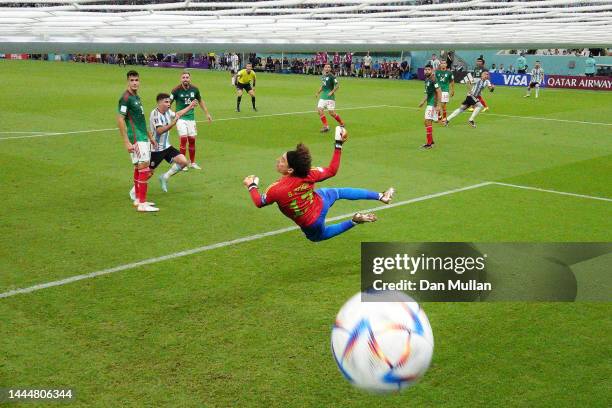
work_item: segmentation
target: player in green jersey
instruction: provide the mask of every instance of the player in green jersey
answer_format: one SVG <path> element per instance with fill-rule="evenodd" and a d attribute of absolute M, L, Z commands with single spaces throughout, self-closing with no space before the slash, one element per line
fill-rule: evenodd
<path fill-rule="evenodd" d="M 436 80 L 440 87 L 441 91 L 441 111 L 442 115 L 437 119 L 441 120 L 446 119 L 447 113 L 446 106 L 449 101 L 450 97 L 453 97 L 455 92 L 454 85 L 454 76 L 452 72 L 447 69 L 447 62 L 444 58 L 440 63 L 439 69 L 435 71 L 435 76 Z M 448 92 L 450 87 L 450 93 Z"/>
<path fill-rule="evenodd" d="M 427 143 L 421 146 L 424 149 L 430 149 L 434 146 L 433 133 L 433 129 L 432 127 L 433 121 L 437 121 L 440 111 L 441 91 L 434 74 L 432 65 L 428 64 L 424 67 L 425 79 L 425 97 L 419 105 L 420 108 L 427 102 L 424 119 L 424 122 L 426 130 Z"/>
<path fill-rule="evenodd" d="M 321 78 L 321 85 L 315 96 L 319 99 L 317 108 L 320 119 L 323 125 L 321 132 L 329 132 L 329 127 L 324 110 L 327 109 L 330 115 L 338 122 L 340 126 L 344 126 L 344 123 L 340 117 L 335 111 L 335 94 L 339 87 L 338 81 L 331 72 L 331 64 L 325 64 L 323 70 L 323 75 Z"/>
<path fill-rule="evenodd" d="M 172 102 L 176 101 L 176 111 L 182 110 L 189 106 L 193 100 L 197 100 L 200 107 L 205 113 L 209 123 L 213 120 L 202 97 L 198 88 L 191 83 L 191 75 L 188 71 L 181 74 L 181 83 L 172 90 L 170 97 Z M 191 109 L 182 117 L 177 122 L 176 126 L 179 136 L 180 145 L 179 150 L 181 154 L 185 155 L 187 148 L 187 141 L 189 145 L 190 168 L 199 170 L 202 168 L 195 162 L 196 148 L 196 140 L 197 132 L 194 109 Z M 182 170 L 187 170 L 187 166 Z"/>
<path fill-rule="evenodd" d="M 151 173 L 149 168 L 150 156 L 150 145 L 157 146 L 157 144 L 151 133 L 148 131 L 144 114 L 144 110 L 140 98 L 137 93 L 140 85 L 139 74 L 132 70 L 127 73 L 127 89 L 120 98 L 118 104 L 118 109 L 117 120 L 119 131 L 123 139 L 125 147 L 130 154 L 134 168 L 134 184 L 136 195 L 136 199 L 134 204 L 139 212 L 155 212 L 160 210 L 151 203 L 146 201 L 148 183 Z"/>

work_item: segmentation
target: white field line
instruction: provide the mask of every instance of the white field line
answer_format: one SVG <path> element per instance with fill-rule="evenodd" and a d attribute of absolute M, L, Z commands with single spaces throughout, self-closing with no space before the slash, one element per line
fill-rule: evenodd
<path fill-rule="evenodd" d="M 118 128 L 108 128 L 106 129 L 101 129 L 85 130 L 62 132 L 5 132 L 8 133 L 28 133 L 28 135 L 24 135 L 4 137 L 0 137 L 0 141 L 4 140 L 19 139 L 34 138 L 50 136 L 54 136 L 76 134 L 112 131 L 118 130 Z M 309 110 L 307 111 L 288 112 L 271 114 L 223 118 L 217 119 L 213 119 L 213 122 L 228 121 L 234 120 L 251 119 L 263 118 L 281 116 L 296 115 L 316 113 L 316 110 Z M 364 106 L 343 108 L 335 109 L 339 111 L 354 110 L 366 109 L 383 108 L 388 107 L 387 105 L 373 105 L 369 106 Z M 199 120 L 198 123 L 207 122 L 206 120 Z"/>
<path fill-rule="evenodd" d="M 540 117 L 526 116 L 513 115 L 493 113 L 488 112 L 483 115 L 490 116 L 495 116 L 512 118 L 532 120 L 538 120 L 560 122 L 571 123 L 584 124 L 595 125 L 612 126 L 612 123 L 582 121 L 551 118 Z M 408 106 L 392 105 L 388 105 L 388 107 L 397 108 L 408 109 L 419 110 L 422 108 Z"/>
<path fill-rule="evenodd" d="M 37 134 L 46 133 L 48 132 L 36 131 L 0 131 L 0 134 Z"/>
<path fill-rule="evenodd" d="M 521 189 L 528 190 L 543 192 L 569 196 L 590 199 L 603 201 L 612 202 L 612 198 L 593 196 L 566 192 L 554 190 L 540 188 L 528 186 L 518 185 L 506 183 L 498 182 L 491 182 L 491 184 L 509 187 Z"/>
<path fill-rule="evenodd" d="M 219 248 L 231 246 L 246 242 L 257 240 L 267 237 L 281 234 L 299 229 L 296 225 L 286 228 L 262 233 L 199 247 L 162 256 L 143 260 L 106 269 L 94 272 L 72 276 L 64 279 L 53 281 L 19 289 L 11 290 L 0 294 L 0 298 L 5 298 L 21 294 L 33 292 L 52 287 L 64 285 L 74 282 L 123 271 L 147 265 L 174 259 Z M 360 211 L 365 212 L 379 211 L 435 198 L 491 185 L 490 181 L 481 183 L 414 198 L 388 205 L 380 206 Z M 327 219 L 327 221 L 336 221 L 354 216 L 354 212 L 349 213 Z"/>

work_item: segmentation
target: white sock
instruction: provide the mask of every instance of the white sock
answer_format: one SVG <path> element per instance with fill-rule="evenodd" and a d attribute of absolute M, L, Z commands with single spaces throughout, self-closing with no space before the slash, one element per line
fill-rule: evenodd
<path fill-rule="evenodd" d="M 536 92 L 535 90 L 536 94 L 536 97 L 540 96 L 539 95 L 539 86 L 536 86 Z"/>
<path fill-rule="evenodd" d="M 470 121 L 474 121 L 475 118 L 478 114 L 483 108 L 483 107 L 484 106 L 480 105 L 476 107 L 472 113 L 469 119 Z"/>
<path fill-rule="evenodd" d="M 132 186 L 131 190 L 130 191 L 130 196 L 135 196 L 135 186 Z"/>
<path fill-rule="evenodd" d="M 183 167 L 179 165 L 176 163 L 175 162 L 163 176 L 164 178 L 168 179 L 175 174 L 181 171 Z"/>
<path fill-rule="evenodd" d="M 447 121 L 449 121 L 464 111 L 466 109 L 459 108 L 455 110 L 451 115 L 447 117 Z"/>

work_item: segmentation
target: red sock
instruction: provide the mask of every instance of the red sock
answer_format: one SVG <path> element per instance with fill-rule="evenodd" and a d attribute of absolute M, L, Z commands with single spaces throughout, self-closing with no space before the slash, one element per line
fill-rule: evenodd
<path fill-rule="evenodd" d="M 432 126 L 431 125 L 427 125 L 426 128 L 427 144 L 433 144 Z"/>
<path fill-rule="evenodd" d="M 148 187 L 148 179 L 150 178 L 151 174 L 150 168 L 146 167 L 146 168 L 138 170 L 138 180 L 139 186 L 137 190 L 139 202 L 142 203 L 146 202 L 147 191 Z"/>
<path fill-rule="evenodd" d="M 180 146 L 179 150 L 181 154 L 185 155 L 186 151 L 187 137 L 180 136 Z"/>
<path fill-rule="evenodd" d="M 135 193 L 136 198 L 138 199 L 139 184 L 138 182 L 139 170 L 136 168 L 138 167 L 134 167 L 133 179 L 134 183 Z"/>
<path fill-rule="evenodd" d="M 485 109 L 487 106 L 487 105 L 485 101 L 482 96 L 479 96 L 479 100 Z"/>
<path fill-rule="evenodd" d="M 189 154 L 190 160 L 192 163 L 195 162 L 196 142 L 196 141 L 195 137 L 190 136 L 189 138 L 188 136 L 189 146 Z"/>
<path fill-rule="evenodd" d="M 334 114 L 336 115 L 332 115 L 337 122 L 342 126 L 344 125 L 343 121 L 342 120 L 338 114 Z"/>
<path fill-rule="evenodd" d="M 320 116 L 320 118 L 322 122 L 324 127 L 328 127 L 328 124 L 326 116 L 324 114 Z"/>
<path fill-rule="evenodd" d="M 446 119 L 447 117 L 447 113 L 446 106 L 443 106 L 443 119 Z"/>

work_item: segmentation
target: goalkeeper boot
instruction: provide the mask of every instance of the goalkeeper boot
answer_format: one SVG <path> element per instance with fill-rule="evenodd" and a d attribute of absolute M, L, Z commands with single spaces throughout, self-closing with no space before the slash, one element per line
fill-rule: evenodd
<path fill-rule="evenodd" d="M 352 218 L 352 222 L 356 224 L 361 224 L 369 222 L 373 222 L 377 221 L 377 216 L 373 213 L 356 213 Z"/>
<path fill-rule="evenodd" d="M 379 199 L 382 202 L 386 204 L 389 204 L 393 198 L 394 192 L 395 194 L 395 190 L 393 187 L 389 187 L 387 190 L 382 193 Z"/>

